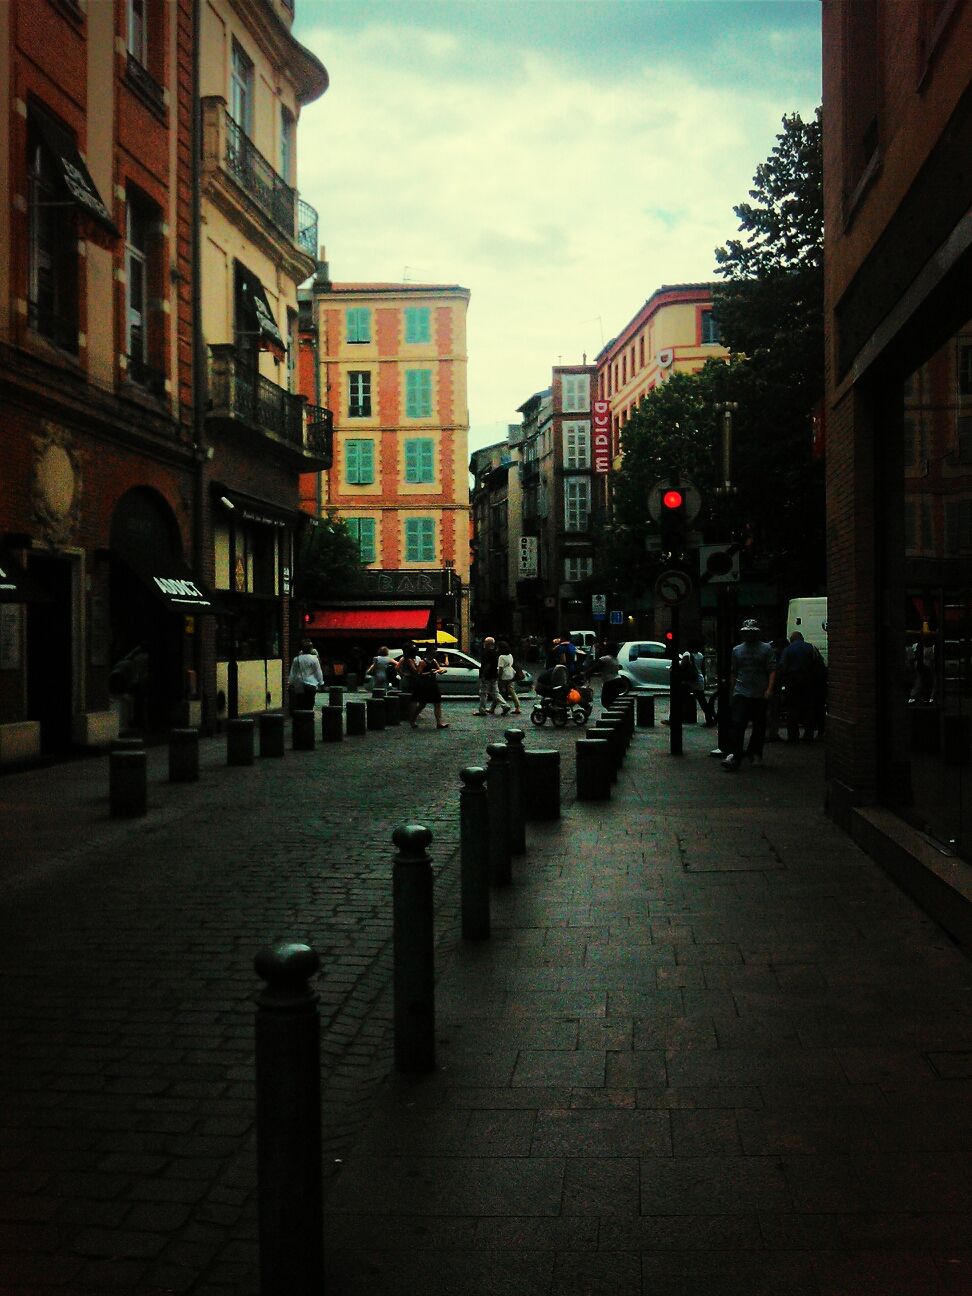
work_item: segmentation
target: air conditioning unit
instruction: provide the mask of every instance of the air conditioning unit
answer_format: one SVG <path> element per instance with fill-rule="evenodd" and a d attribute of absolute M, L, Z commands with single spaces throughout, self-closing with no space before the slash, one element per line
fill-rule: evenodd
<path fill-rule="evenodd" d="M 662 350 L 657 353 L 655 358 L 657 366 L 663 369 L 671 368 L 674 360 L 674 352 L 672 348 Z"/>

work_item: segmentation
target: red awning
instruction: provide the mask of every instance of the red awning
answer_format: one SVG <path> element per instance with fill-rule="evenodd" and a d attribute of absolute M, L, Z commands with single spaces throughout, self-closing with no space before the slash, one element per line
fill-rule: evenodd
<path fill-rule="evenodd" d="M 429 628 L 432 615 L 432 608 L 399 608 L 389 606 L 373 608 L 318 610 L 304 626 L 305 633 L 332 636 L 386 635 L 390 637 L 398 635 L 404 636 L 425 631 Z"/>

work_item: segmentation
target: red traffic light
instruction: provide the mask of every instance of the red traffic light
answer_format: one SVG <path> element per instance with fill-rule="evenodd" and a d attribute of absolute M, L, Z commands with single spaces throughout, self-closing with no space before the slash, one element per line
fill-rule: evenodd
<path fill-rule="evenodd" d="M 310 624 L 313 618 L 311 613 L 304 612 L 302 619 L 304 625 Z"/>
<path fill-rule="evenodd" d="M 682 490 L 670 489 L 664 492 L 662 496 L 662 504 L 665 509 L 674 511 L 682 508 L 685 498 Z"/>
<path fill-rule="evenodd" d="M 664 637 L 667 643 L 671 643 L 674 638 L 673 631 L 669 630 L 665 632 Z"/>

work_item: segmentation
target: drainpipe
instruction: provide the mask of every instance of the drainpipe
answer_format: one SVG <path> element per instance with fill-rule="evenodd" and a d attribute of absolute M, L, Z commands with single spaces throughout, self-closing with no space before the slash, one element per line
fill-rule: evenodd
<path fill-rule="evenodd" d="M 207 448 L 205 444 L 204 427 L 207 386 L 207 372 L 202 323 L 201 295 L 201 177 L 202 122 L 200 61 L 201 57 L 201 0 L 192 0 L 192 49 L 191 202 L 191 265 L 193 436 L 196 464 L 196 481 L 193 524 L 193 569 L 202 575 L 204 571 L 204 543 Z M 199 621 L 195 638 L 195 661 L 197 676 L 197 687 L 203 700 L 203 723 L 206 728 L 216 718 L 207 714 L 204 669 L 203 635 Z"/>

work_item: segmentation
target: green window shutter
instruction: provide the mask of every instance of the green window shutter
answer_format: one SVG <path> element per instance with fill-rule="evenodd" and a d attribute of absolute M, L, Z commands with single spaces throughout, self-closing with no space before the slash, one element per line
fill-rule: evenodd
<path fill-rule="evenodd" d="M 366 308 L 346 308 L 346 326 L 347 342 L 352 343 L 370 342 L 370 310 Z"/>
<path fill-rule="evenodd" d="M 435 559 L 435 520 L 431 518 L 408 518 L 406 522 L 406 560 L 412 562 L 434 563 Z"/>
<path fill-rule="evenodd" d="M 426 307 L 405 308 L 405 342 L 410 343 L 425 343 L 431 341 L 430 316 L 430 309 Z"/>
<path fill-rule="evenodd" d="M 416 418 L 426 418 L 430 416 L 432 411 L 432 371 L 427 369 L 406 370 L 406 416 Z"/>
<path fill-rule="evenodd" d="M 410 484 L 421 483 L 430 483 L 434 481 L 434 441 L 429 438 L 405 440 L 405 481 Z"/>
<path fill-rule="evenodd" d="M 359 553 L 363 563 L 373 563 L 376 559 L 375 532 L 375 520 L 371 518 L 364 518 L 359 520 Z"/>
<path fill-rule="evenodd" d="M 434 480 L 434 442 L 430 439 L 423 439 L 420 443 L 419 481 L 431 484 Z"/>
<path fill-rule="evenodd" d="M 374 483 L 374 444 L 372 440 L 350 440 L 345 443 L 346 483 L 351 484 L 363 485 Z"/>

